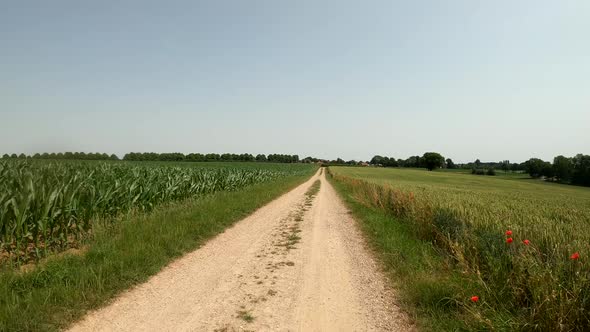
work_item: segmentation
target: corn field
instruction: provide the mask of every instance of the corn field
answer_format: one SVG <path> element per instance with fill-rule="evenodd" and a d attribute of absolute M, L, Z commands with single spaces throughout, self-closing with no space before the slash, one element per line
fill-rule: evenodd
<path fill-rule="evenodd" d="M 293 167 L 258 169 L 250 167 L 225 168 L 175 167 L 159 165 L 141 165 L 124 163 L 19 161 L 0 161 L 0 255 L 0 261 L 7 258 L 40 257 L 48 248 L 63 247 L 91 230 L 94 221 L 100 219 L 113 222 L 118 215 L 133 210 L 148 211 L 162 203 L 176 201 L 221 191 L 230 191 L 304 171 Z"/>

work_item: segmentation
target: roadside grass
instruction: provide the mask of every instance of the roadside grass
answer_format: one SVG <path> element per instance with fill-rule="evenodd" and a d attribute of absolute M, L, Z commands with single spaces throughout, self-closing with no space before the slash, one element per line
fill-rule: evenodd
<path fill-rule="evenodd" d="M 66 327 L 92 309 L 98 308 L 124 290 L 145 281 L 173 260 L 197 248 L 207 240 L 277 197 L 305 181 L 316 169 L 310 168 L 309 174 L 288 177 L 252 186 L 232 192 L 219 192 L 208 196 L 160 206 L 149 213 L 131 213 L 121 217 L 121 222 L 101 227 L 96 227 L 93 238 L 85 244 L 85 250 L 76 254 L 68 253 L 48 259 L 26 272 L 4 266 L 0 271 L 0 331 L 55 331 Z"/>
<path fill-rule="evenodd" d="M 354 197 L 352 188 L 346 184 L 327 177 L 359 223 L 361 228 L 372 248 L 381 262 L 394 285 L 402 308 L 407 311 L 421 330 L 430 331 L 448 331 L 486 329 L 480 324 L 469 320 L 457 310 L 460 305 L 460 294 L 474 292 L 475 286 L 473 281 L 452 270 L 445 258 L 428 242 L 417 238 L 411 224 L 394 218 L 380 209 L 372 208 L 362 204 Z"/>
<path fill-rule="evenodd" d="M 590 189 L 549 183 L 414 170 L 352 168 L 340 167 L 331 169 L 333 182 L 356 212 L 376 250 L 400 280 L 404 280 L 400 286 L 406 305 L 423 325 L 434 330 L 485 330 L 586 331 L 590 328 L 590 273 L 588 260 L 590 237 Z M 421 266 L 426 266 L 426 275 L 420 276 Z M 447 326 L 451 321 L 457 322 L 457 327 Z M 418 259 L 407 266 L 405 260 Z M 413 253 L 412 246 L 420 255 Z"/>

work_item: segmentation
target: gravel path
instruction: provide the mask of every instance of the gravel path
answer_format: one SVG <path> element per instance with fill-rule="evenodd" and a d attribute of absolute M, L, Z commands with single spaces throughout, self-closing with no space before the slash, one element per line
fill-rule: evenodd
<path fill-rule="evenodd" d="M 91 313 L 72 327 L 71 331 L 395 331 L 415 330 L 403 313 L 394 304 L 394 296 L 377 264 L 371 256 L 354 221 L 323 173 L 318 172 L 313 178 L 267 205 L 208 242 L 200 248 L 175 261 L 147 282 L 124 293 L 107 306 Z M 307 191 L 316 180 L 321 181 L 320 191 L 311 197 Z"/>

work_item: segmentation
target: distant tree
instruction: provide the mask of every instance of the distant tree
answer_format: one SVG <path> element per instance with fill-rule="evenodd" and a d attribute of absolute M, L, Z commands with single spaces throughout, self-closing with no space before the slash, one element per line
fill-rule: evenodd
<path fill-rule="evenodd" d="M 577 185 L 590 186 L 590 155 L 577 154 L 572 160 L 574 165 L 574 170 L 572 176 L 572 183 Z"/>
<path fill-rule="evenodd" d="M 476 159 L 474 163 L 476 168 L 479 168 L 481 165 L 481 161 L 478 159 Z"/>
<path fill-rule="evenodd" d="M 541 170 L 541 175 L 547 178 L 553 178 L 555 175 L 555 173 L 551 163 L 547 162 L 546 161 L 543 165 L 542 172 Z"/>
<path fill-rule="evenodd" d="M 269 154 L 266 159 L 270 162 L 281 163 L 295 163 L 299 162 L 299 156 L 297 155 L 274 154 L 273 154 Z"/>
<path fill-rule="evenodd" d="M 20 153 L 22 154 L 18 155 L 18 158 L 21 159 L 26 159 L 27 157 L 24 153 Z"/>
<path fill-rule="evenodd" d="M 369 162 L 370 164 L 375 165 L 381 165 L 385 167 L 397 167 L 399 166 L 399 162 L 393 157 L 386 157 L 378 155 L 375 155 Z"/>
<path fill-rule="evenodd" d="M 111 154 L 109 158 L 111 160 L 119 160 L 119 157 L 117 155 L 113 154 Z"/>
<path fill-rule="evenodd" d="M 553 171 L 554 175 L 558 178 L 558 180 L 566 182 L 571 180 L 572 175 L 574 171 L 574 164 L 571 158 L 568 158 L 561 155 L 554 158 L 552 168 L 553 166 Z"/>
<path fill-rule="evenodd" d="M 199 153 L 195 153 L 194 156 L 194 160 L 200 162 L 206 161 L 206 156 L 203 154 Z"/>
<path fill-rule="evenodd" d="M 216 161 L 220 159 L 220 154 L 210 153 L 205 155 L 205 160 L 208 161 Z"/>
<path fill-rule="evenodd" d="M 412 156 L 407 159 L 406 159 L 404 163 L 404 167 L 411 167 L 418 168 L 422 166 L 426 166 L 427 165 L 423 165 L 423 161 L 421 157 L 419 156 Z"/>
<path fill-rule="evenodd" d="M 200 162 L 205 161 L 205 157 L 203 154 L 197 153 L 190 153 L 186 155 L 184 160 L 186 161 L 193 162 Z"/>
<path fill-rule="evenodd" d="M 389 159 L 388 157 L 388 162 L 386 166 L 389 167 L 398 167 L 399 165 L 397 161 L 394 157 L 390 157 Z"/>
<path fill-rule="evenodd" d="M 12 153 L 10 157 L 13 159 L 17 159 L 18 158 L 17 154 L 13 153 L 13 155 Z"/>
<path fill-rule="evenodd" d="M 548 167 L 547 165 L 551 163 L 549 163 L 537 158 L 532 158 L 525 162 L 525 169 L 526 171 L 531 177 L 536 178 L 544 175 L 545 171 L 546 171 Z"/>
<path fill-rule="evenodd" d="M 137 153 L 131 152 L 130 153 L 126 153 L 123 158 L 123 160 L 128 161 L 136 161 L 137 159 Z"/>
<path fill-rule="evenodd" d="M 501 168 L 504 172 L 508 172 L 510 169 L 510 164 L 509 160 L 504 160 L 499 164 L 501 164 Z"/>
<path fill-rule="evenodd" d="M 456 166 L 452 160 L 453 159 L 448 158 L 447 160 L 446 158 L 446 167 L 449 169 L 455 169 L 456 167 Z"/>
<path fill-rule="evenodd" d="M 383 163 L 383 157 L 379 155 L 375 155 L 370 161 L 369 163 L 373 165 L 382 165 Z"/>
<path fill-rule="evenodd" d="M 431 171 L 436 168 L 439 168 L 443 166 L 445 161 L 444 157 L 438 153 L 434 152 L 426 152 L 421 159 L 424 165 L 430 171 Z"/>
<path fill-rule="evenodd" d="M 247 162 L 250 162 L 255 161 L 255 157 L 251 154 L 247 153 L 240 155 L 240 160 Z"/>
<path fill-rule="evenodd" d="M 11 157 L 7 154 L 4 154 L 2 157 L 2 159 L 7 159 Z"/>
<path fill-rule="evenodd" d="M 173 153 L 162 153 L 158 156 L 160 156 L 160 161 L 184 161 L 185 157 L 184 154 L 177 152 Z"/>

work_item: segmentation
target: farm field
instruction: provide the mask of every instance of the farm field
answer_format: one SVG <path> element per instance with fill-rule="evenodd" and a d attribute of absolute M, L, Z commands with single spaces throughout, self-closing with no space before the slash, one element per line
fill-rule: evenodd
<path fill-rule="evenodd" d="M 50 249 L 67 247 L 76 244 L 99 220 L 104 223 L 115 222 L 115 217 L 131 211 L 149 211 L 161 204 L 205 195 L 221 191 L 233 191 L 250 185 L 275 180 L 282 177 L 304 173 L 310 168 L 300 165 L 287 165 L 243 163 L 179 163 L 175 164 L 147 163 L 36 161 L 23 162 L 15 161 L 1 161 L 0 167 L 0 251 L 5 259 L 28 260 L 41 257 Z"/>
<path fill-rule="evenodd" d="M 433 293 L 417 295 L 417 302 L 434 303 L 432 312 L 443 312 L 465 322 L 462 328 L 477 329 L 584 330 L 590 326 L 590 265 L 587 257 L 590 253 L 590 189 L 544 182 L 513 175 L 491 177 L 451 172 L 384 168 L 330 167 L 331 172 L 342 193 L 361 206 L 388 214 L 391 225 L 381 224 L 368 233 L 381 249 L 387 248 L 387 228 L 399 227 L 393 223 L 407 224 L 414 236 L 430 246 L 446 262 L 428 277 L 447 288 L 437 288 L 434 282 L 423 281 L 423 290 L 432 286 Z M 390 264 L 395 265 L 395 248 L 390 248 Z M 449 271 L 437 279 L 431 275 L 441 274 L 441 269 Z M 424 297 L 432 297 L 425 302 Z"/>
<path fill-rule="evenodd" d="M 64 244 L 66 251 L 23 266 L 5 264 L 0 271 L 0 331 L 63 330 L 79 331 L 210 330 L 337 330 L 414 331 L 414 326 L 405 313 L 393 304 L 395 296 L 379 266 L 364 245 L 364 241 L 347 209 L 326 178 L 325 169 L 309 165 L 261 165 L 246 171 L 232 168 L 207 168 L 127 163 L 96 163 L 9 165 L 18 169 L 40 167 L 55 171 L 89 174 L 96 168 L 127 175 L 127 189 L 137 186 L 169 186 L 159 183 L 194 183 L 172 186 L 179 189 L 178 197 L 146 206 L 149 200 L 137 199 L 132 207 L 124 206 L 126 195 L 118 196 L 122 212 L 107 218 L 91 219 L 88 230 L 72 228 L 89 235 L 73 251 L 70 241 Z M 195 195 L 184 198 L 188 191 L 200 183 L 211 191 L 194 191 Z M 96 182 L 81 182 L 91 189 Z M 81 189 L 75 197 L 87 197 Z"/>
<path fill-rule="evenodd" d="M 192 250 L 257 209 L 308 179 L 318 168 L 303 164 L 242 163 L 162 163 L 124 162 L 9 161 L 0 163 L 1 233 L 2 263 L 0 267 L 0 331 L 58 330 L 87 311 L 101 305 L 122 291 L 144 281 L 176 258 Z"/>

